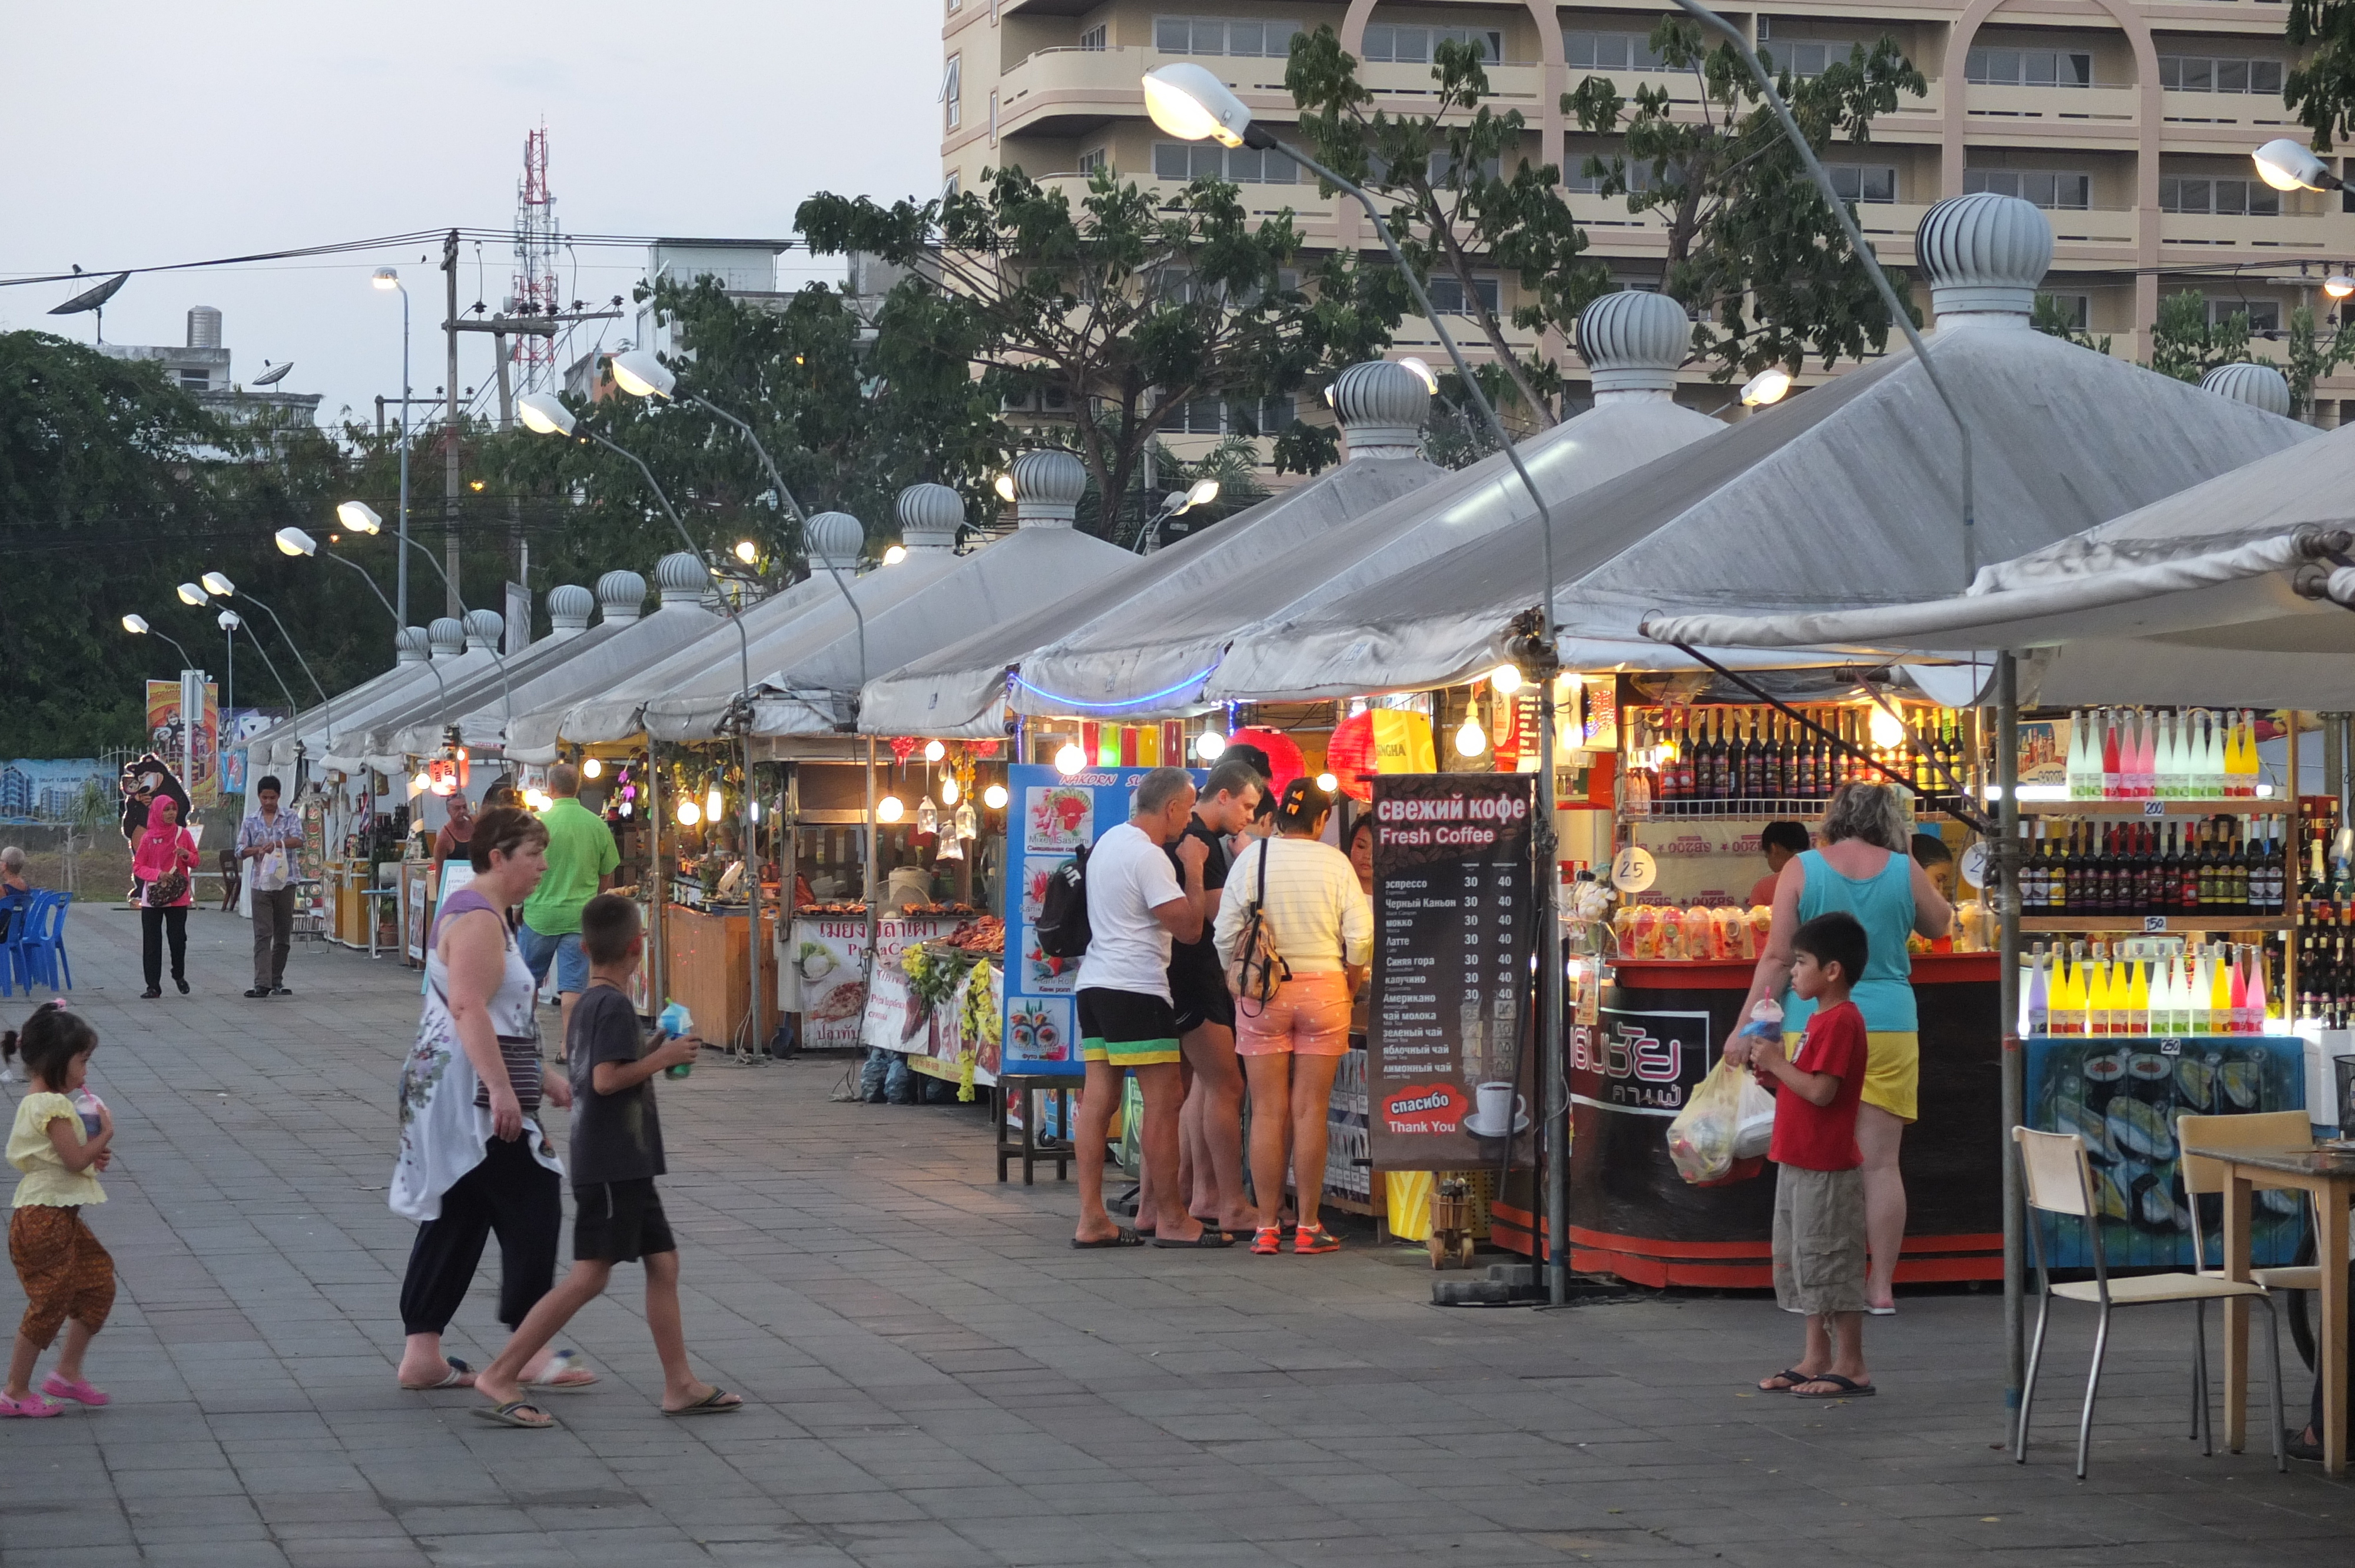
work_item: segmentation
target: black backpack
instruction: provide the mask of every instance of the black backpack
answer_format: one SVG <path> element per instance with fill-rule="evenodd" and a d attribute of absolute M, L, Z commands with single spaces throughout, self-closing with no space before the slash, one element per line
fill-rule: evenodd
<path fill-rule="evenodd" d="M 1056 868 L 1048 878 L 1040 909 L 1034 929 L 1041 956 L 1051 959 L 1074 959 L 1083 957 L 1092 941 L 1085 883 L 1086 847 L 1081 847 L 1072 858 Z"/>

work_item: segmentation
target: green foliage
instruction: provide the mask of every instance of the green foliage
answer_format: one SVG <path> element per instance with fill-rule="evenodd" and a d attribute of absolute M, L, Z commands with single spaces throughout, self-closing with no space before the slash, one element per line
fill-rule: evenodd
<path fill-rule="evenodd" d="M 1630 106 L 1607 77 L 1588 77 L 1561 101 L 1563 111 L 1593 134 L 1625 132 L 1625 153 L 1584 163 L 1604 194 L 1625 196 L 1630 212 L 1654 214 L 1667 229 L 1661 289 L 1705 317 L 1694 329 L 1695 354 L 1718 362 L 1714 378 L 1726 381 L 1778 364 L 1796 373 L 1811 354 L 1825 365 L 1881 350 L 1893 325 L 1880 295 L 1741 58 L 1729 44 L 1707 49 L 1698 25 L 1680 16 L 1662 20 L 1649 38 L 1667 69 L 1690 72 L 1700 90 L 1700 105 L 1674 105 L 1666 87 L 1641 87 Z M 1869 51 L 1860 44 L 1812 79 L 1778 72 L 1777 88 L 1809 143 L 1819 154 L 1834 142 L 1864 144 L 1875 117 L 1896 111 L 1901 94 L 1925 95 L 1926 80 L 1886 35 Z M 1904 300 L 1908 283 L 1892 270 L 1890 281 Z"/>
<path fill-rule="evenodd" d="M 2311 132 L 2312 146 L 2318 154 L 2328 154 L 2355 122 L 2355 0 L 2291 0 L 2286 32 L 2288 42 L 2303 56 L 2286 74 L 2284 100 Z"/>
<path fill-rule="evenodd" d="M 2207 298 L 2195 291 L 2163 296 L 2151 332 L 2151 356 L 2145 367 L 2196 385 L 2208 371 L 2219 366 L 2247 359 L 2250 339 L 2248 316 L 2237 312 L 2218 322 L 2210 322 Z"/>
<path fill-rule="evenodd" d="M 2106 355 L 2110 353 L 2113 339 L 2107 334 L 2096 341 L 2087 333 L 2077 328 L 2073 315 L 2057 297 L 2041 292 L 2035 296 L 2031 315 L 2031 325 L 2035 330 Z"/>
<path fill-rule="evenodd" d="M 1449 276 L 1460 286 L 1465 313 L 1485 340 L 1515 401 L 1541 426 L 1556 422 L 1547 402 L 1559 387 L 1559 375 L 1550 357 L 1516 355 L 1504 335 L 1505 320 L 1526 331 L 1553 330 L 1568 337 L 1584 303 L 1612 287 L 1607 269 L 1581 258 L 1588 244 L 1561 192 L 1556 165 L 1532 165 L 1521 153 L 1528 125 L 1518 109 L 1498 112 L 1487 103 L 1491 89 L 1476 47 L 1463 41 L 1442 41 L 1435 50 L 1436 108 L 1430 113 L 1403 115 L 1378 107 L 1329 25 L 1294 37 L 1284 83 L 1300 109 L 1301 132 L 1317 160 L 1389 203 L 1388 224 L 1417 277 Z M 1523 300 L 1505 318 L 1479 297 L 1476 272 L 1486 266 L 1518 279 Z"/>
<path fill-rule="evenodd" d="M 921 482 L 946 482 L 967 495 L 970 517 L 987 515 L 989 477 L 1004 461 L 995 398 L 968 374 L 964 324 L 922 291 L 895 290 L 869 326 L 837 290 L 814 282 L 774 309 L 730 299 L 708 277 L 687 288 L 664 281 L 651 295 L 677 332 L 679 395 L 696 394 L 752 425 L 805 512 L 840 510 L 859 517 L 878 539 L 894 534 L 893 503 L 900 488 Z M 764 559 L 800 562 L 804 545 L 752 446 L 732 427 L 688 403 L 615 396 L 591 406 L 582 418 L 647 464 L 700 546 L 724 556 L 739 539 L 752 538 Z M 602 448 L 516 431 L 490 442 L 486 459 L 515 490 L 549 498 L 578 497 L 566 535 L 550 546 L 551 567 L 590 577 L 621 564 L 645 565 L 680 546 L 635 467 Z"/>
<path fill-rule="evenodd" d="M 1061 393 L 1074 411 L 1068 436 L 1100 495 L 1119 499 L 1087 525 L 1109 538 L 1135 530 L 1144 454 L 1167 414 L 1196 397 L 1281 396 L 1385 346 L 1401 313 L 1386 290 L 1328 260 L 1308 290 L 1286 286 L 1283 272 L 1299 260 L 1302 238 L 1288 215 L 1253 224 L 1231 183 L 1204 178 L 1162 198 L 1098 170 L 1079 199 L 1010 165 L 984 173 L 982 190 L 883 207 L 867 198 L 820 193 L 800 207 L 794 221 L 815 254 L 867 253 L 911 272 L 892 297 L 911 313 L 921 311 L 941 352 L 963 355 L 991 397 L 1049 390 Z M 1296 440 L 1285 449 L 1294 461 L 1315 461 L 1318 455 Z"/>
<path fill-rule="evenodd" d="M 2355 356 L 2355 317 L 2338 321 L 2327 337 L 2319 332 L 2312 307 L 2302 304 L 2292 309 L 2287 336 L 2288 362 L 2286 373 L 2291 389 L 2291 417 L 2304 418 L 2312 409 L 2314 384 Z"/>

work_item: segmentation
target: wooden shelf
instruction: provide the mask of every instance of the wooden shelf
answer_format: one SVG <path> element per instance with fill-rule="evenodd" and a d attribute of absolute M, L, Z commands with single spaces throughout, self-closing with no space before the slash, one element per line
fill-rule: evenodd
<path fill-rule="evenodd" d="M 2018 924 L 2023 932 L 2124 932 L 2129 934 L 2176 934 L 2200 931 L 2285 931 L 2294 928 L 2295 918 L 2287 916 L 2206 916 L 2195 914 L 2173 914 L 2163 916 L 2073 914 L 2059 916 L 2022 916 Z"/>
<path fill-rule="evenodd" d="M 2018 806 L 2022 816 L 2053 815 L 2130 818 L 2189 816 L 2295 814 L 2296 802 L 2286 796 L 2192 800 L 2020 800 Z"/>

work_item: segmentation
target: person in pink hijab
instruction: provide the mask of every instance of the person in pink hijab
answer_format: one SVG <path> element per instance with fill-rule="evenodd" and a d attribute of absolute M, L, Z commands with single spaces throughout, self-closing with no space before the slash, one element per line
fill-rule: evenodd
<path fill-rule="evenodd" d="M 150 805 L 146 824 L 135 844 L 133 867 L 142 926 L 143 959 L 147 999 L 159 998 L 164 942 L 168 935 L 172 976 L 181 995 L 190 989 L 185 975 L 187 911 L 193 901 L 192 875 L 197 862 L 197 847 L 192 835 L 178 824 L 176 801 L 159 796 Z"/>

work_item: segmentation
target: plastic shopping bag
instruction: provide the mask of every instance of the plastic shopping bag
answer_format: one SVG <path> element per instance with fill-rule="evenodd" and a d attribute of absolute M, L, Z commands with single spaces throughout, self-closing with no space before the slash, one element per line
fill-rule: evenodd
<path fill-rule="evenodd" d="M 1757 1078 L 1754 1073 L 1744 1073 L 1733 1148 L 1735 1160 L 1761 1158 L 1768 1153 L 1772 1140 L 1776 1098 Z M 1742 1033 L 1763 1036 L 1775 1041 L 1779 1046 L 1785 1013 L 1777 1001 L 1767 997 L 1755 1003 Z"/>
<path fill-rule="evenodd" d="M 1743 1085 L 1753 1081 L 1747 1068 L 1732 1066 L 1721 1057 L 1710 1068 L 1688 1102 L 1670 1123 L 1668 1133 L 1668 1152 L 1678 1173 L 1687 1182 L 1698 1185 L 1720 1181 L 1731 1174 L 1736 1160 L 1736 1140 L 1740 1127 Z"/>

